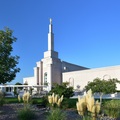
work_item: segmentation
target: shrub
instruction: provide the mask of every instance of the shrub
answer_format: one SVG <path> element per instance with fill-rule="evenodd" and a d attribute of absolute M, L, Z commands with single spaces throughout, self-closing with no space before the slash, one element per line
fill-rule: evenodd
<path fill-rule="evenodd" d="M 77 99 L 69 99 L 65 98 L 64 100 L 63 98 L 62 107 L 63 109 L 72 108 L 76 109 L 76 103 Z"/>
<path fill-rule="evenodd" d="M 41 104 L 45 106 L 49 105 L 48 104 L 48 96 L 43 96 L 41 100 Z"/>
<path fill-rule="evenodd" d="M 31 110 L 29 109 L 31 108 L 27 108 L 27 107 L 23 109 L 22 108 L 19 112 L 18 110 L 18 119 L 21 120 L 32 120 L 36 118 L 34 117 L 36 117 L 34 112 Z"/>
<path fill-rule="evenodd" d="M 62 85 L 56 84 L 54 84 L 54 86 L 50 92 L 50 95 L 52 93 L 59 94 L 61 97 L 63 94 L 64 97 L 69 99 L 71 97 L 74 95 L 73 88 L 74 87 L 68 87 L 69 85 L 69 83 L 65 82 L 66 83 L 62 83 Z"/>
<path fill-rule="evenodd" d="M 38 104 L 38 100 L 34 99 L 33 98 L 30 102 L 30 104 Z"/>
<path fill-rule="evenodd" d="M 105 102 L 103 107 L 104 109 L 105 115 L 106 113 L 109 117 L 116 118 L 120 117 L 120 101 L 118 100 L 113 100 Z"/>
<path fill-rule="evenodd" d="M 52 109 L 48 115 L 46 119 L 47 120 L 66 120 L 66 115 L 63 111 L 58 108 L 54 108 L 56 109 Z"/>

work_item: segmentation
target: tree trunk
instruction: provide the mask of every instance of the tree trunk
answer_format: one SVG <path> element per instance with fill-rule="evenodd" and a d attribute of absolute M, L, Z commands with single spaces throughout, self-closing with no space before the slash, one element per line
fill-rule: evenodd
<path fill-rule="evenodd" d="M 100 104 L 102 104 L 102 99 L 103 93 L 100 93 Z"/>

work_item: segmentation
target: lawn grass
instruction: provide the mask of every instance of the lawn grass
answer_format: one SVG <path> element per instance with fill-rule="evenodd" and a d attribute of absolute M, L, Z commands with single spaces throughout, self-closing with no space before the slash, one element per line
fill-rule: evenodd
<path fill-rule="evenodd" d="M 5 97 L 5 101 L 7 104 L 12 103 L 19 103 L 18 99 L 15 97 Z"/>
<path fill-rule="evenodd" d="M 76 108 L 76 102 L 79 100 L 77 98 L 74 98 L 70 99 L 64 99 L 62 104 L 64 105 L 61 105 L 65 108 Z M 18 97 L 9 97 L 7 98 L 6 96 L 5 100 L 7 104 L 14 103 L 23 103 L 23 101 L 19 102 L 17 98 Z M 32 104 L 40 104 L 44 101 L 43 100 L 42 98 L 32 98 Z M 102 101 L 102 105 L 104 105 L 107 101 L 111 101 L 113 99 L 103 99 Z M 115 99 L 117 100 L 114 101 L 119 102 L 120 100 Z M 100 99 L 95 99 L 95 101 L 98 100 Z"/>
<path fill-rule="evenodd" d="M 5 97 L 5 101 L 7 104 L 14 103 L 23 103 L 23 101 L 19 102 L 17 97 Z M 42 100 L 41 98 L 32 98 L 32 101 L 37 101 L 35 103 L 39 104 L 43 101 Z"/>
<path fill-rule="evenodd" d="M 76 108 L 76 103 L 78 100 L 78 98 L 71 98 L 73 99 L 68 99 L 67 102 L 63 101 L 63 105 L 65 104 L 69 104 L 67 106 L 67 108 Z M 102 105 L 103 107 L 105 103 L 110 101 L 114 99 L 102 99 Z M 120 103 L 120 100 L 116 99 L 113 100 L 117 103 Z M 95 99 L 96 102 L 98 100 L 99 102 L 99 99 Z M 64 102 L 65 102 L 65 103 L 64 104 Z"/>
<path fill-rule="evenodd" d="M 76 108 L 76 106 L 77 98 L 73 99 L 66 99 L 63 101 L 63 105 L 65 105 L 65 108 Z M 23 103 L 23 101 L 19 102 L 17 97 L 5 97 L 5 100 L 7 104 L 16 103 Z M 35 104 L 41 104 L 43 101 L 43 99 L 41 98 L 32 98 L 32 103 Z"/>

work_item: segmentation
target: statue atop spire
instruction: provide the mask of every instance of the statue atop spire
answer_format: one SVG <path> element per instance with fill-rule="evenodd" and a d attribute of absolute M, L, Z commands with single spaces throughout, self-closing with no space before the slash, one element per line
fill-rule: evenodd
<path fill-rule="evenodd" d="M 49 30 L 50 33 L 52 33 L 52 19 L 50 18 Z"/>
<path fill-rule="evenodd" d="M 50 18 L 50 24 L 52 24 L 52 18 Z"/>

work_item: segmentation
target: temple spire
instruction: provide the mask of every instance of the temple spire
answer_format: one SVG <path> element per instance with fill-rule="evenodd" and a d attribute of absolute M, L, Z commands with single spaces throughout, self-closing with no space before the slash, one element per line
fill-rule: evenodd
<path fill-rule="evenodd" d="M 54 51 L 54 36 L 52 26 L 52 19 L 50 18 L 49 30 L 48 37 L 48 51 Z"/>

